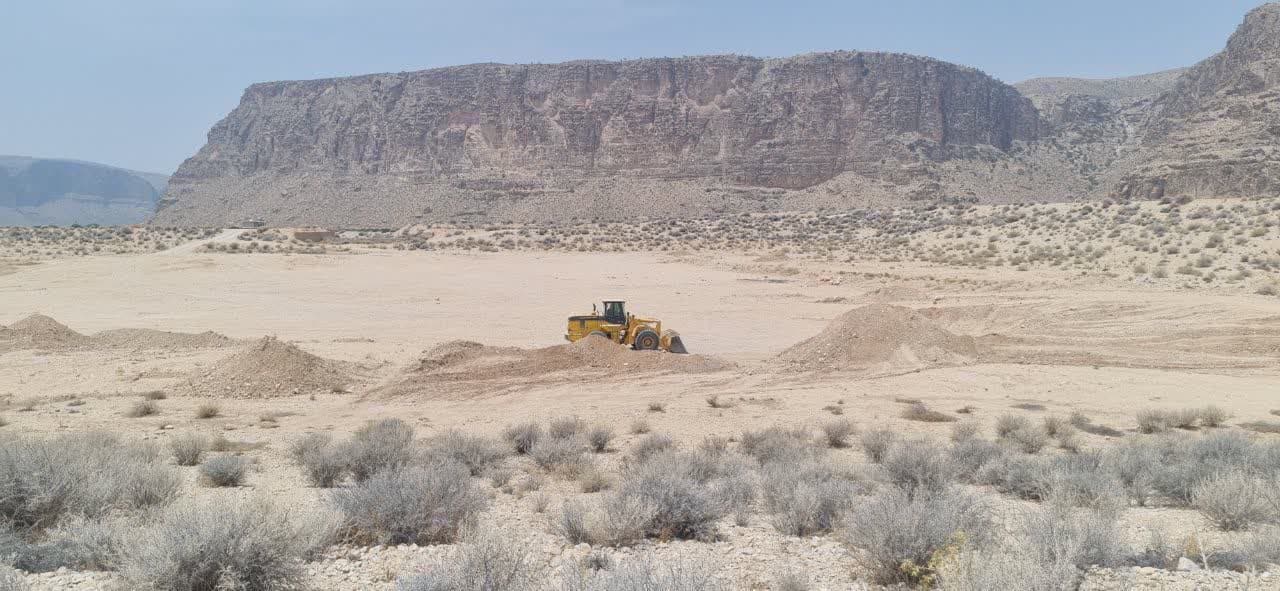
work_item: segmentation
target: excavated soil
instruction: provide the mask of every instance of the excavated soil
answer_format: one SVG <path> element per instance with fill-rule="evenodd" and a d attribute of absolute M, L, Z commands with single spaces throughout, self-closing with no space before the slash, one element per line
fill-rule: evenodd
<path fill-rule="evenodd" d="M 377 395 L 420 394 L 443 385 L 488 384 L 514 382 L 523 383 L 571 382 L 575 380 L 596 381 L 603 377 L 645 374 L 696 374 L 717 372 L 733 368 L 734 364 L 714 357 L 692 354 L 676 354 L 659 351 L 636 351 L 600 337 L 589 337 L 578 342 L 535 349 L 525 349 L 513 347 L 493 347 L 470 341 L 451 341 L 428 350 L 421 359 L 408 369 L 402 379 L 373 391 Z"/>
<path fill-rule="evenodd" d="M 282 397 L 300 394 L 336 392 L 345 391 L 355 381 L 344 363 L 319 357 L 269 335 L 260 339 L 251 345 L 203 370 L 196 371 L 179 390 L 187 394 L 226 398 L 253 399 Z"/>
<path fill-rule="evenodd" d="M 8 327 L 0 326 L 0 353 L 21 350 L 34 350 L 55 352 L 93 350 L 127 349 L 136 350 L 161 349 L 193 349 L 216 348 L 235 345 L 238 341 L 211 331 L 196 334 L 171 332 L 148 329 L 117 329 L 100 332 L 93 335 L 84 335 L 45 315 L 33 314 Z"/>
<path fill-rule="evenodd" d="M 5 330 L 0 332 L 0 351 L 32 349 L 55 351 L 82 348 L 88 346 L 91 341 L 90 337 L 79 333 L 45 315 L 33 314 L 15 323 Z"/>
<path fill-rule="evenodd" d="M 815 371 L 871 370 L 893 372 L 972 363 L 978 356 L 980 348 L 972 337 L 951 332 L 919 311 L 904 307 L 886 304 L 873 304 L 851 310 L 831 321 L 822 332 L 785 350 L 777 358 L 792 370 Z"/>

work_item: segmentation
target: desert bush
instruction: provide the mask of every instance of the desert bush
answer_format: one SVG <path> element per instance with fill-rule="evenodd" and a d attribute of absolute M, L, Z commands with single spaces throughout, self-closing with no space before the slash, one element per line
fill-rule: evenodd
<path fill-rule="evenodd" d="M 208 446 L 208 441 L 204 436 L 190 433 L 185 433 L 172 438 L 169 443 L 177 465 L 182 466 L 194 466 L 200 463 L 202 457 Z"/>
<path fill-rule="evenodd" d="M 810 591 L 812 584 L 810 577 L 802 571 L 789 568 L 775 576 L 773 584 L 770 588 L 771 591 Z"/>
<path fill-rule="evenodd" d="M 641 439 L 636 443 L 631 451 L 631 455 L 634 460 L 638 462 L 643 462 L 652 456 L 673 449 L 675 445 L 674 440 L 668 436 L 660 434 L 650 434 Z"/>
<path fill-rule="evenodd" d="M 557 471 L 567 476 L 575 476 L 587 461 L 585 446 L 575 438 L 544 438 L 533 447 L 529 455 L 539 467 L 549 471 Z"/>
<path fill-rule="evenodd" d="M 541 589 L 541 569 L 521 544 L 503 538 L 496 532 L 485 530 L 462 544 L 448 558 L 440 558 L 420 572 L 400 578 L 397 587 L 398 591 L 533 591 Z"/>
<path fill-rule="evenodd" d="M 214 404 L 207 404 L 201 404 L 197 409 L 195 415 L 197 419 L 205 419 L 214 418 L 220 415 L 220 407 Z"/>
<path fill-rule="evenodd" d="M 167 399 L 167 394 L 163 391 L 157 390 L 153 390 L 155 391 L 150 391 L 143 394 L 143 398 L 146 400 L 163 400 Z"/>
<path fill-rule="evenodd" d="M 952 427 L 951 440 L 956 443 L 960 443 L 975 440 L 980 436 L 980 426 L 975 420 L 966 420 L 957 423 Z"/>
<path fill-rule="evenodd" d="M 899 442 L 891 446 L 884 458 L 882 464 L 889 481 L 911 498 L 939 494 L 951 485 L 956 477 L 955 465 L 951 460 L 947 453 L 928 440 L 911 440 Z"/>
<path fill-rule="evenodd" d="M 180 475 L 171 467 L 160 464 L 159 450 L 150 446 L 122 443 L 114 436 L 101 433 L 86 433 L 47 439 L 8 437 L 0 447 L 0 521 L 23 533 L 45 529 L 70 516 L 99 517 L 120 509 L 134 509 L 166 504 L 176 496 L 180 487 Z"/>
<path fill-rule="evenodd" d="M 853 424 L 848 419 L 839 419 L 822 424 L 822 430 L 829 448 L 845 448 L 849 446 L 849 438 L 854 432 Z"/>
<path fill-rule="evenodd" d="M 803 537 L 831 531 L 852 506 L 858 493 L 863 492 L 860 487 L 839 477 L 828 463 L 811 458 L 797 462 L 773 462 L 763 466 L 761 481 L 761 498 L 765 511 L 770 514 L 775 529 L 784 534 Z"/>
<path fill-rule="evenodd" d="M 865 432 L 860 438 L 860 443 L 865 455 L 870 462 L 877 464 L 882 462 L 885 455 L 898 438 L 895 432 L 886 428 L 881 428 Z"/>
<path fill-rule="evenodd" d="M 560 514 L 550 522 L 554 532 L 562 536 L 569 542 L 573 544 L 588 543 L 599 543 L 595 523 L 591 523 L 592 512 L 583 502 L 574 500 L 566 500 L 562 506 Z"/>
<path fill-rule="evenodd" d="M 343 529 L 347 539 L 354 543 L 369 544 L 392 544 L 413 543 L 422 544 L 453 543 L 464 529 L 473 525 L 478 515 L 487 505 L 487 496 L 472 482 L 468 467 L 453 461 L 439 460 L 422 465 L 382 471 L 353 487 L 334 491 L 333 501 L 344 517 Z"/>
<path fill-rule="evenodd" d="M 301 451 L 297 461 L 302 467 L 311 485 L 320 488 L 331 488 L 338 485 L 345 477 L 349 469 L 349 462 L 342 446 L 316 440 L 312 440 L 311 445 Z"/>
<path fill-rule="evenodd" d="M 916 402 L 903 411 L 902 417 L 908 420 L 927 422 L 953 422 L 958 420 L 954 417 L 941 412 L 930 409 L 924 403 Z"/>
<path fill-rule="evenodd" d="M 954 468 L 957 478 L 970 483 L 975 482 L 984 467 L 989 463 L 1001 459 L 1005 453 L 1005 448 L 996 443 L 974 438 L 961 440 L 953 445 L 949 452 L 950 461 Z"/>
<path fill-rule="evenodd" d="M 158 414 L 159 410 L 158 404 L 151 400 L 142 400 L 134 403 L 125 411 L 125 416 L 132 418 L 139 418 Z"/>
<path fill-rule="evenodd" d="M 613 501 L 653 507 L 652 517 L 643 529 L 646 535 L 666 539 L 672 538 L 706 540 L 714 536 L 715 522 L 727 515 L 730 509 L 716 491 L 713 481 L 722 476 L 708 469 L 707 464 L 687 454 L 676 452 L 667 452 L 652 457 L 641 463 L 633 465 L 623 476 Z"/>
<path fill-rule="evenodd" d="M 80 570 L 104 570 L 116 568 L 127 527 L 124 520 L 128 517 L 89 520 L 77 517 L 65 521 L 55 528 L 46 531 L 43 535 L 25 537 L 4 525 L 0 526 L 0 563 L 6 560 L 18 569 L 33 573 L 51 572 L 61 568 Z"/>
<path fill-rule="evenodd" d="M 1046 416 L 1043 421 L 1043 429 L 1048 436 L 1056 439 L 1061 434 L 1072 428 L 1069 419 L 1059 416 Z"/>
<path fill-rule="evenodd" d="M 1020 415 L 1005 414 L 998 417 L 995 427 L 997 438 L 1004 439 L 1016 431 L 1033 429 L 1033 425 L 1029 419 Z"/>
<path fill-rule="evenodd" d="M 509 442 L 513 449 L 518 454 L 527 454 L 540 439 L 543 435 L 543 430 L 541 426 L 534 422 L 526 422 L 507 426 L 503 431 L 502 435 L 505 440 Z"/>
<path fill-rule="evenodd" d="M 1038 453 L 1049 444 L 1050 438 L 1043 428 L 1039 426 L 1029 425 L 1025 427 L 1017 429 L 1001 437 L 1001 441 L 1024 453 L 1031 454 Z"/>
<path fill-rule="evenodd" d="M 588 428 L 587 424 L 581 419 L 576 416 L 562 417 L 550 421 L 547 432 L 550 437 L 563 439 L 566 438 L 573 438 L 585 432 Z"/>
<path fill-rule="evenodd" d="M 770 427 L 766 429 L 755 431 L 744 431 L 740 438 L 740 449 L 745 454 L 764 464 L 785 458 L 789 459 L 815 455 L 818 451 L 809 432 L 803 428 Z"/>
<path fill-rule="evenodd" d="M 1230 414 L 1225 410 L 1215 405 L 1209 405 L 1198 410 L 1198 419 L 1201 425 L 1212 428 L 1220 427 L 1230 418 Z"/>
<path fill-rule="evenodd" d="M 200 473 L 203 479 L 209 486 L 218 487 L 230 487 L 241 486 L 244 482 L 247 472 L 248 463 L 243 457 L 231 455 L 221 455 L 206 460 L 200 467 Z"/>
<path fill-rule="evenodd" d="M 1161 461 L 1160 455 L 1154 446 L 1144 441 L 1127 441 L 1108 450 L 1105 456 L 1108 470 L 1116 476 L 1129 499 L 1138 506 L 1145 506 L 1153 493 L 1157 469 Z"/>
<path fill-rule="evenodd" d="M 894 486 L 881 492 L 854 508 L 848 526 L 841 534 L 846 545 L 860 549 L 867 569 L 877 581 L 885 584 L 902 583 L 914 584 L 932 579 L 938 554 L 962 538 L 977 543 L 988 535 L 989 521 L 986 508 L 973 497 L 951 490 L 938 495 L 911 497 Z"/>
<path fill-rule="evenodd" d="M 723 400 L 717 395 L 710 395 L 705 399 L 709 407 L 719 409 L 729 408 L 733 405 L 729 401 Z"/>
<path fill-rule="evenodd" d="M 592 463 L 587 463 L 579 472 L 577 476 L 581 491 L 585 493 L 594 493 L 609 489 L 612 485 L 612 481 L 607 474 Z"/>
<path fill-rule="evenodd" d="M 226 589 L 253 591 L 282 591 L 302 588 L 304 578 L 303 559 L 329 543 L 332 531 L 330 523 L 320 518 L 306 518 L 262 502 L 243 502 L 222 498 L 177 504 L 134 535 L 122 551 L 120 572 L 130 588 L 172 591 L 203 591 Z"/>
<path fill-rule="evenodd" d="M 1126 505 L 1126 491 L 1118 477 L 1107 469 L 1103 456 L 1096 454 L 1078 454 L 1080 455 L 1052 457 L 1043 463 L 1038 477 L 1043 498 L 1061 506 L 1087 508 L 1092 510 L 1114 513 Z"/>
<path fill-rule="evenodd" d="M 397 469 L 410 463 L 414 458 L 414 429 L 409 425 L 400 419 L 385 419 L 369 422 L 356 431 L 344 447 L 348 468 L 357 482 L 363 482 L 378 472 L 387 469 Z"/>
<path fill-rule="evenodd" d="M 3 563 L 0 563 L 0 591 L 27 591 L 31 588 L 26 581 L 25 577 L 22 573 Z"/>
<path fill-rule="evenodd" d="M 426 452 L 427 456 L 443 458 L 455 461 L 467 467 L 473 476 L 479 475 L 487 469 L 498 464 L 508 457 L 510 453 L 506 447 L 497 441 L 486 437 L 468 434 L 455 430 L 451 430 L 430 440 Z"/>
<path fill-rule="evenodd" d="M 645 419 L 635 419 L 630 426 L 630 432 L 637 435 L 649 433 L 652 430 L 650 425 Z"/>
<path fill-rule="evenodd" d="M 1194 486 L 1191 495 L 1191 506 L 1200 512 L 1219 529 L 1225 531 L 1235 531 L 1248 528 L 1252 524 L 1273 522 L 1277 520 L 1280 508 L 1273 505 L 1265 491 L 1268 483 L 1239 469 L 1232 469 L 1212 476 Z"/>
<path fill-rule="evenodd" d="M 591 429 L 587 434 L 587 442 L 594 453 L 605 453 L 614 437 L 613 431 L 609 428 L 605 426 L 598 426 Z"/>
<path fill-rule="evenodd" d="M 1171 412 L 1157 409 L 1145 409 L 1137 413 L 1136 418 L 1139 431 L 1145 434 L 1159 433 L 1167 431 L 1172 428 L 1176 419 Z"/>
<path fill-rule="evenodd" d="M 665 412 L 666 408 L 666 404 L 661 402 L 655 401 L 650 401 L 647 406 L 647 410 L 650 412 Z"/>
<path fill-rule="evenodd" d="M 619 563 L 614 569 L 595 571 L 577 569 L 571 570 L 565 574 L 561 589 L 565 591 L 727 591 L 729 587 L 715 577 L 716 569 L 710 565 L 692 561 L 657 561 L 648 557 L 638 557 Z"/>
<path fill-rule="evenodd" d="M 1276 564 L 1280 564 L 1280 527 L 1273 525 L 1261 525 L 1235 538 L 1229 549 L 1228 556 L 1224 556 L 1219 560 L 1225 565 L 1239 570 L 1252 569 L 1260 571 L 1264 571 Z"/>

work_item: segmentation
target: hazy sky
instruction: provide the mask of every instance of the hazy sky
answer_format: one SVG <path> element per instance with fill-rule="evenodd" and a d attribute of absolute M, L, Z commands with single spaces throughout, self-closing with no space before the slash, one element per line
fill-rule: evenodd
<path fill-rule="evenodd" d="M 168 174 L 202 145 L 207 129 L 236 105 L 243 89 L 253 82 L 409 70 L 476 62 L 552 62 L 584 58 L 618 58 L 726 53 L 775 56 L 834 49 L 887 50 L 926 55 L 979 68 L 1009 83 L 1038 76 L 1112 77 L 1190 65 L 1219 50 L 1246 12 L 1261 0 L 797 0 L 775 1 L 749 0 L 461 0 L 454 2 L 391 0 L 13 0 L 0 13 L 0 154 L 77 158 Z"/>

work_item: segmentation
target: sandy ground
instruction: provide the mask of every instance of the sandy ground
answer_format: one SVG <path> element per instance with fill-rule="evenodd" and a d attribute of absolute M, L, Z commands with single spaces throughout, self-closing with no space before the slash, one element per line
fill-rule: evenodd
<path fill-rule="evenodd" d="M 511 422 L 571 415 L 614 427 L 620 450 L 639 437 L 626 431 L 637 418 L 687 443 L 777 424 L 815 425 L 832 418 L 824 407 L 837 406 L 860 427 L 881 426 L 945 439 L 950 426 L 905 421 L 899 399 L 918 399 L 945 413 L 967 406 L 989 428 L 999 414 L 1018 412 L 1036 416 L 1082 412 L 1098 423 L 1129 430 L 1138 409 L 1219 405 L 1232 412 L 1232 423 L 1270 419 L 1280 378 L 1280 298 L 1255 295 L 1107 286 L 1003 270 L 957 269 L 954 277 L 980 276 L 989 287 L 942 289 L 906 278 L 914 275 L 947 276 L 947 268 L 923 264 L 857 263 L 859 274 L 831 282 L 832 263 L 800 267 L 798 274 L 774 275 L 738 255 L 673 256 L 644 253 L 431 253 L 372 249 L 337 255 L 223 255 L 200 252 L 194 243 L 158 253 L 54 260 L 0 274 L 0 324 L 9 325 L 32 313 L 45 314 L 84 334 L 125 327 L 217 333 L 246 341 L 272 334 L 310 353 L 346 363 L 353 377 L 348 391 L 265 399 L 225 399 L 218 418 L 196 419 L 193 410 L 211 399 L 183 394 L 182 383 L 231 354 L 229 349 L 94 348 L 53 351 L 22 349 L 0 354 L 0 395 L 9 432 L 46 433 L 103 428 L 158 441 L 182 431 L 203 431 L 266 446 L 251 453 L 260 461 L 248 487 L 229 491 L 191 486 L 194 495 L 266 495 L 305 506 L 321 498 L 286 457 L 288 444 L 307 431 L 349 433 L 371 418 L 408 419 L 425 437 L 452 427 L 492 435 Z M 539 377 L 517 376 L 444 384 L 429 379 L 389 397 L 384 387 L 401 382 L 426 349 L 457 338 L 525 349 L 563 344 L 564 316 L 589 311 L 592 300 L 622 297 L 636 313 L 655 316 L 682 334 L 690 351 L 736 363 L 731 369 L 692 374 L 655 371 L 602 377 L 592 368 Z M 915 351 L 900 349 L 890 359 L 843 372 L 798 371 L 774 360 L 781 351 L 817 334 L 841 313 L 874 302 L 917 308 L 946 330 L 973 338 L 980 352 L 967 360 L 933 366 Z M 723 542 L 658 544 L 658 552 L 708 554 L 743 588 L 765 588 L 782 564 L 807 564 L 822 589 L 860 588 L 842 547 L 831 538 L 787 539 L 763 521 L 731 529 Z M 396 573 L 444 550 L 405 547 L 352 556 L 340 548 L 312 568 L 316 589 L 390 588 Z M 529 537 L 553 564 L 582 552 L 554 537 L 527 500 L 499 494 L 495 508 L 516 535 Z M 1140 541 L 1154 522 L 1204 529 L 1198 513 L 1169 509 L 1134 509 L 1125 514 L 1130 536 Z M 132 419 L 121 416 L 139 392 L 171 391 L 158 416 Z M 107 588 L 112 574 L 74 574 L 79 589 Z M 556 482 L 548 489 L 557 500 L 574 494 L 571 483 Z M 33 577 L 39 588 L 59 588 L 68 578 Z M 1160 580 L 1140 582 L 1140 588 L 1185 588 Z M 705 400 L 715 394 L 733 405 L 714 409 Z M 1107 439 L 1087 434 L 1086 446 L 1107 446 Z M 1042 404 L 1045 411 L 1014 410 L 1018 403 Z M 647 410 L 653 401 L 664 403 L 664 413 Z M 275 423 L 259 420 L 270 412 L 282 415 Z M 65 406 L 72 397 L 87 400 L 83 406 Z M 1264 579 L 1250 588 L 1276 588 Z"/>

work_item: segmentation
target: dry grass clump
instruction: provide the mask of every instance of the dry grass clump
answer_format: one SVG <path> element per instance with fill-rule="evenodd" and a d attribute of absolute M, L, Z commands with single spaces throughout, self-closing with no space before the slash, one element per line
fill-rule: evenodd
<path fill-rule="evenodd" d="M 939 562 L 936 558 L 961 539 L 982 540 L 990 530 L 988 510 L 974 497 L 952 490 L 940 494 L 913 497 L 894 486 L 881 492 L 854 507 L 846 528 L 841 534 L 842 540 L 849 546 L 860 550 L 860 558 L 876 582 L 884 584 L 926 584 L 934 579 Z"/>
<path fill-rule="evenodd" d="M 674 441 L 671 437 L 661 434 L 649 434 L 637 442 L 633 447 L 631 451 L 631 457 L 638 462 L 643 462 L 655 455 L 673 449 L 675 445 Z"/>
<path fill-rule="evenodd" d="M 1259 433 L 1273 434 L 1280 433 L 1280 422 L 1272 421 L 1250 421 L 1252 422 L 1239 423 L 1239 427 L 1251 431 Z"/>
<path fill-rule="evenodd" d="M 1038 453 L 1047 446 L 1051 439 L 1044 427 L 1028 423 L 1021 427 L 1006 433 L 1000 437 L 1000 441 L 1028 454 L 1034 454 Z"/>
<path fill-rule="evenodd" d="M 821 428 L 828 447 L 841 449 L 849 447 L 849 438 L 854 434 L 855 430 L 852 422 L 846 419 L 838 419 L 823 424 Z"/>
<path fill-rule="evenodd" d="M 15 436 L 6 438 L 0 448 L 0 522 L 24 535 L 45 530 L 73 517 L 95 519 L 115 512 L 165 505 L 175 498 L 180 488 L 181 478 L 174 468 L 162 464 L 159 450 L 152 446 L 124 443 L 112 435 L 101 433 L 84 433 L 44 439 Z"/>
<path fill-rule="evenodd" d="M 205 419 L 214 418 L 222 414 L 219 405 L 206 403 L 207 404 L 202 404 L 196 409 L 195 417 L 199 419 Z"/>
<path fill-rule="evenodd" d="M 1280 516 L 1280 507 L 1275 503 L 1277 496 L 1274 490 L 1274 482 L 1269 483 L 1240 469 L 1233 469 L 1211 476 L 1193 487 L 1190 505 L 1199 511 L 1219 529 L 1225 531 L 1237 531 L 1259 523 L 1274 523 Z"/>
<path fill-rule="evenodd" d="M 614 437 L 613 430 L 605 426 L 598 426 L 593 428 L 587 433 L 586 438 L 589 445 L 593 452 L 598 453 L 604 453 L 609 450 L 609 446 Z"/>
<path fill-rule="evenodd" d="M 710 395 L 705 399 L 709 407 L 719 409 L 723 409 L 733 407 L 732 403 L 726 400 L 722 400 L 719 395 Z"/>
<path fill-rule="evenodd" d="M 945 451 L 928 440 L 918 439 L 897 442 L 890 447 L 881 464 L 889 482 L 901 490 L 910 498 L 939 494 L 949 488 L 957 477 L 956 465 Z"/>
<path fill-rule="evenodd" d="M 527 454 L 544 434 L 541 426 L 534 422 L 527 422 L 507 426 L 502 433 L 503 439 L 510 443 L 514 451 L 518 454 Z"/>
<path fill-rule="evenodd" d="M 1139 431 L 1144 434 L 1161 433 L 1174 428 L 1189 430 L 1195 428 L 1199 424 L 1209 427 L 1220 426 L 1227 418 L 1226 412 L 1215 406 L 1210 406 L 1202 409 L 1191 408 L 1174 410 L 1154 409 L 1145 409 L 1139 412 L 1136 416 Z M 1203 422 L 1203 418 L 1208 418 L 1209 422 Z"/>
<path fill-rule="evenodd" d="M 903 411 L 902 417 L 908 420 L 927 422 L 953 422 L 957 420 L 955 417 L 942 412 L 929 409 L 925 404 L 918 402 L 911 405 Z"/>
<path fill-rule="evenodd" d="M 124 416 L 132 418 L 138 418 L 155 415 L 159 413 L 159 405 L 151 400 L 143 400 L 133 403 L 126 411 Z"/>
<path fill-rule="evenodd" d="M 827 459 L 813 457 L 802 457 L 789 460 L 774 461 L 761 468 L 761 494 L 762 508 L 770 515 L 773 526 L 782 534 L 804 537 L 832 531 L 857 501 L 857 497 L 869 488 L 865 482 L 850 479 L 850 475 L 839 470 Z"/>
<path fill-rule="evenodd" d="M 173 437 L 169 443 L 177 465 L 182 466 L 194 466 L 199 464 L 208 446 L 208 439 L 200 434 L 186 433 Z"/>
<path fill-rule="evenodd" d="M 1019 415 L 1006 414 L 998 417 L 995 426 L 997 438 L 1004 439 L 1016 431 L 1029 429 L 1033 427 L 1031 421 L 1026 417 Z"/>
<path fill-rule="evenodd" d="M 648 403 L 647 408 L 648 411 L 658 413 L 665 412 L 666 408 L 666 404 L 658 401 L 652 401 Z"/>
<path fill-rule="evenodd" d="M 455 461 L 441 460 L 420 465 L 380 471 L 353 487 L 334 490 L 333 501 L 343 516 L 343 535 L 349 542 L 360 544 L 425 544 L 454 543 L 461 532 L 474 525 L 479 514 L 488 504 L 488 498 L 475 484 L 467 467 Z"/>
<path fill-rule="evenodd" d="M 451 430 L 431 439 L 425 451 L 425 456 L 444 458 L 455 461 L 467 467 L 472 476 L 476 476 L 506 459 L 511 453 L 506 446 L 491 438 L 468 434 L 455 430 Z M 540 442 L 531 455 L 536 456 L 537 450 L 545 442 Z"/>
<path fill-rule="evenodd" d="M 981 433 L 981 426 L 976 420 L 966 420 L 956 424 L 952 428 L 952 432 L 950 437 L 953 442 L 958 443 L 980 438 Z"/>
<path fill-rule="evenodd" d="M 402 420 L 396 419 L 384 419 L 369 422 L 356 431 L 349 442 L 344 445 L 343 452 L 347 459 L 348 469 L 357 482 L 363 482 L 380 471 L 399 468 L 408 464 L 415 457 L 414 442 L 414 429 Z"/>
<path fill-rule="evenodd" d="M 332 527 L 322 520 L 304 518 L 263 502 L 242 502 L 220 497 L 176 505 L 139 531 L 123 546 L 120 571 L 129 588 L 192 591 L 220 589 L 277 590 L 302 588 L 305 576 L 303 559 L 329 543 Z"/>
<path fill-rule="evenodd" d="M 877 464 L 881 463 L 890 448 L 897 441 L 897 436 L 895 432 L 886 428 L 881 428 L 865 432 L 860 438 L 860 444 L 869 462 Z"/>
<path fill-rule="evenodd" d="M 575 438 L 547 438 L 539 441 L 528 454 L 539 467 L 550 472 L 558 472 L 565 476 L 571 477 L 576 476 L 580 469 L 584 467 L 587 460 L 587 449 L 581 441 Z"/>
<path fill-rule="evenodd" d="M 205 483 L 213 487 L 237 487 L 243 485 L 248 469 L 248 461 L 243 457 L 231 455 L 221 455 L 206 460 L 200 467 L 200 474 Z"/>
<path fill-rule="evenodd" d="M 396 584 L 399 591 L 536 591 L 542 588 L 542 569 L 524 548 L 528 546 L 505 538 L 493 530 L 483 530 L 460 545 L 450 556 L 439 558 L 417 573 L 401 577 Z"/>
<path fill-rule="evenodd" d="M 641 419 L 637 419 L 632 422 L 629 429 L 632 434 L 645 434 L 651 432 L 651 427 L 647 420 Z"/>
<path fill-rule="evenodd" d="M 155 401 L 167 399 L 167 394 L 163 391 L 157 390 L 149 391 L 143 394 L 143 398 L 147 400 L 151 400 Z"/>

